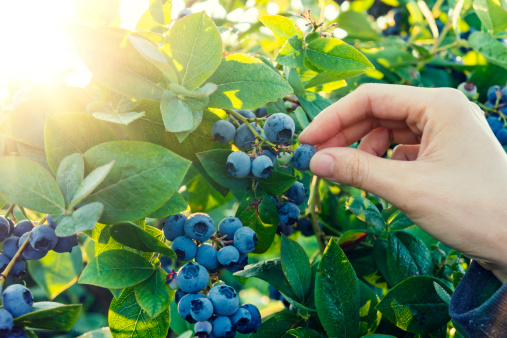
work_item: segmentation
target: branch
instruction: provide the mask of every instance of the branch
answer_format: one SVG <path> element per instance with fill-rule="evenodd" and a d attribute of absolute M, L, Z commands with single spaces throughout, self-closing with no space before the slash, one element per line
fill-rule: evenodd
<path fill-rule="evenodd" d="M 234 111 L 229 109 L 225 109 L 226 113 L 231 115 L 235 118 L 243 122 L 244 122 L 254 135 L 257 138 L 261 140 L 272 147 L 276 148 L 278 146 L 277 145 L 268 141 L 261 136 L 249 122 L 249 120 L 240 114 Z"/>
<path fill-rule="evenodd" d="M 325 236 L 324 232 L 320 228 L 317 214 L 317 210 L 320 199 L 320 196 L 318 191 L 319 187 L 320 179 L 316 176 L 314 176 L 311 184 L 310 191 L 309 202 L 308 200 L 309 205 L 312 225 L 314 231 L 316 236 L 319 249 L 320 253 L 323 254 L 325 247 Z"/>

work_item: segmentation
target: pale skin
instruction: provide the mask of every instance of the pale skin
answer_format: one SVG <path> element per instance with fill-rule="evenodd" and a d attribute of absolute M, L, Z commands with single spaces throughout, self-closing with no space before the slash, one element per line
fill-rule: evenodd
<path fill-rule="evenodd" d="M 312 159 L 310 168 L 313 173 L 328 180 L 366 190 L 386 200 L 404 212 L 419 226 L 436 239 L 478 261 L 481 265 L 490 270 L 503 282 L 507 281 L 507 155 L 489 128 L 482 110 L 457 90 L 446 88 L 433 89 L 381 84 L 365 84 L 322 111 L 299 137 L 300 142 L 316 145 L 319 150 Z M 397 144 L 390 159 L 381 158 L 392 142 Z M 358 149 L 346 147 L 360 140 Z"/>

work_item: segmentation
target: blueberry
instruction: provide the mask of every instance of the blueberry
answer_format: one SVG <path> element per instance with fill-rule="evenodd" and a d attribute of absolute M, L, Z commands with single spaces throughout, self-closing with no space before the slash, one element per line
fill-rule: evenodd
<path fill-rule="evenodd" d="M 184 225 L 187 218 L 184 214 L 180 214 L 169 216 L 165 223 L 163 227 L 164 236 L 165 236 L 167 240 L 172 241 L 177 238 L 184 235 Z"/>
<path fill-rule="evenodd" d="M 239 306 L 239 298 L 235 290 L 231 286 L 225 285 L 218 285 L 211 288 L 208 294 L 208 298 L 213 304 L 215 313 L 219 315 L 229 316 L 235 313 Z"/>
<path fill-rule="evenodd" d="M 246 309 L 241 307 L 230 317 L 232 325 L 238 332 L 242 333 L 247 330 L 251 320 L 251 316 L 250 312 Z"/>
<path fill-rule="evenodd" d="M 281 204 L 278 209 L 279 222 L 282 224 L 292 225 L 297 222 L 298 219 L 300 215 L 300 211 L 299 207 L 295 204 L 290 202 L 286 202 L 286 203 Z"/>
<path fill-rule="evenodd" d="M 11 232 L 11 226 L 9 222 L 5 217 L 1 216 L 0 217 L 0 242 L 4 241 L 10 234 Z"/>
<path fill-rule="evenodd" d="M 234 217 L 230 216 L 225 218 L 219 223 L 218 229 L 221 235 L 226 235 L 228 236 L 224 239 L 227 240 L 231 240 L 235 237 L 234 236 L 235 233 L 238 229 L 243 227 L 243 225 L 241 221 L 238 217 Z"/>
<path fill-rule="evenodd" d="M 207 297 L 203 295 L 198 293 L 195 294 L 191 293 L 192 294 L 188 294 L 181 298 L 178 304 L 178 312 L 183 319 L 190 323 L 194 323 L 196 322 L 191 315 L 191 302 L 200 298 L 205 298 Z"/>
<path fill-rule="evenodd" d="M 284 195 L 295 203 L 295 204 L 300 205 L 304 202 L 307 196 L 307 191 L 305 187 L 302 183 L 298 182 L 295 182 L 284 194 Z"/>
<path fill-rule="evenodd" d="M 197 336 L 200 337 L 204 337 L 208 336 L 209 338 L 209 335 L 212 331 L 212 324 L 208 321 L 203 321 L 201 322 L 197 322 L 194 327 L 194 330 Z"/>
<path fill-rule="evenodd" d="M 13 327 L 10 333 L 6 338 L 28 338 L 28 336 L 22 327 L 18 327 L 17 326 Z M 1 337 L 1 332 L 0 335 Z"/>
<path fill-rule="evenodd" d="M 190 216 L 185 222 L 184 227 L 185 235 L 191 238 L 202 242 L 209 240 L 215 231 L 214 223 L 212 219 L 209 215 L 202 213 L 195 213 Z"/>
<path fill-rule="evenodd" d="M 284 165 L 284 166 L 290 163 L 292 159 L 292 154 L 288 152 L 282 151 L 278 156 L 278 162 L 280 165 Z"/>
<path fill-rule="evenodd" d="M 294 227 L 292 225 L 284 224 L 279 224 L 276 231 L 277 234 L 280 235 L 290 236 L 293 232 L 294 231 Z"/>
<path fill-rule="evenodd" d="M 24 234 L 31 231 L 34 227 L 32 222 L 27 220 L 25 220 L 20 222 L 14 227 L 13 234 L 15 236 L 20 237 Z"/>
<path fill-rule="evenodd" d="M 289 115 L 281 113 L 277 113 L 270 116 L 265 122 L 263 129 L 267 140 L 274 143 L 279 144 L 283 144 L 290 141 L 294 135 L 295 129 L 295 124 L 293 120 Z"/>
<path fill-rule="evenodd" d="M 496 133 L 496 136 L 498 140 L 502 145 L 506 145 L 507 143 L 507 129 L 505 128 L 502 129 Z"/>
<path fill-rule="evenodd" d="M 226 143 L 231 142 L 234 138 L 236 133 L 236 129 L 232 123 L 228 121 L 223 120 L 219 120 L 213 124 L 212 129 L 212 134 L 215 141 L 221 143 Z"/>
<path fill-rule="evenodd" d="M 233 246 L 227 246 L 225 247 L 224 247 L 218 251 L 217 258 L 220 263 L 226 267 L 230 265 L 238 262 L 240 254 L 237 248 Z"/>
<path fill-rule="evenodd" d="M 14 284 L 9 286 L 4 290 L 2 295 L 3 303 L 4 308 L 11 313 L 14 318 L 21 316 L 28 313 L 32 310 L 33 304 L 33 297 L 29 289 L 22 285 L 18 284 Z"/>
<path fill-rule="evenodd" d="M 2 273 L 10 262 L 10 258 L 4 254 L 0 254 L 0 273 Z"/>
<path fill-rule="evenodd" d="M 191 262 L 186 264 L 178 271 L 178 275 L 177 279 L 180 289 L 187 293 L 195 293 L 200 291 L 206 287 L 209 281 L 209 275 L 207 270 L 202 265 L 195 263 Z"/>
<path fill-rule="evenodd" d="M 280 292 L 275 288 L 271 285 L 270 284 L 268 288 L 269 298 L 270 298 L 274 300 L 281 300 L 282 296 Z"/>
<path fill-rule="evenodd" d="M 19 237 L 15 236 L 10 236 L 12 237 L 7 238 L 3 244 L 2 251 L 3 249 L 3 254 L 12 259 L 20 247 L 18 245 Z"/>
<path fill-rule="evenodd" d="M 231 176 L 239 178 L 243 178 L 247 176 L 250 172 L 251 168 L 251 164 L 250 157 L 246 153 L 239 151 L 234 151 L 228 156 L 227 161 L 225 167 L 227 172 L 229 176 Z"/>
<path fill-rule="evenodd" d="M 315 147 L 307 144 L 302 144 L 298 146 L 294 152 L 292 159 L 292 164 L 294 168 L 300 171 L 305 171 L 309 169 L 311 159 L 317 151 Z"/>
<path fill-rule="evenodd" d="M 46 220 L 48 224 L 52 227 L 54 228 L 52 229 L 56 229 L 57 225 L 53 220 L 51 215 L 48 215 Z"/>
<path fill-rule="evenodd" d="M 58 240 L 58 238 L 55 233 L 55 229 L 49 225 L 43 224 L 34 228 L 31 232 L 29 236 L 30 244 L 34 249 L 41 251 L 48 251 L 54 248 Z"/>
<path fill-rule="evenodd" d="M 176 290 L 174 298 L 176 304 L 179 304 L 180 300 L 186 295 L 188 294 L 184 292 L 180 289 L 179 289 L 177 290 Z"/>
<path fill-rule="evenodd" d="M 171 248 L 176 254 L 178 260 L 183 261 L 187 261 L 192 259 L 195 257 L 197 250 L 197 246 L 193 240 L 185 236 L 180 236 L 175 239 L 172 243 Z"/>
<path fill-rule="evenodd" d="M 229 264 L 230 265 L 226 266 L 226 269 L 232 273 L 240 271 L 244 269 L 244 268 L 248 263 L 248 254 L 245 254 L 241 253 L 237 262 Z"/>
<path fill-rule="evenodd" d="M 204 243 L 198 247 L 196 256 L 195 261 L 203 266 L 209 270 L 213 270 L 219 267 L 219 263 L 217 257 L 217 251 L 212 245 Z"/>
<path fill-rule="evenodd" d="M 303 218 L 298 221 L 298 230 L 305 236 L 310 236 L 314 235 L 314 233 L 313 226 L 311 221 L 305 218 Z"/>
<path fill-rule="evenodd" d="M 255 136 L 250 129 L 246 124 L 242 124 L 237 130 L 234 140 L 234 144 L 240 149 L 250 149 L 254 146 L 255 140 Z M 256 130 L 258 134 L 261 134 L 262 130 L 254 121 L 249 124 Z"/>
<path fill-rule="evenodd" d="M 214 320 L 212 324 L 212 334 L 217 337 L 227 337 L 225 338 L 233 337 L 235 336 L 235 332 L 232 326 L 231 320 L 229 317 L 225 316 L 219 316 L 214 319 Z"/>
<path fill-rule="evenodd" d="M 497 97 L 497 92 L 501 92 L 502 88 L 500 86 L 496 85 L 489 87 L 487 91 L 487 97 L 488 101 L 492 103 L 496 103 Z"/>
<path fill-rule="evenodd" d="M 78 238 L 76 234 L 73 235 L 65 237 L 58 237 L 58 240 L 56 244 L 53 248 L 53 252 L 54 251 L 58 253 L 64 253 L 66 252 L 71 253 L 73 248 L 78 245 Z"/>
<path fill-rule="evenodd" d="M 254 333 L 262 324 L 262 321 L 260 313 L 257 307 L 251 304 L 245 304 L 240 307 L 249 311 L 251 316 L 251 319 L 249 324 L 243 332 L 240 332 L 244 334 L 250 333 Z"/>
<path fill-rule="evenodd" d="M 504 102 L 502 103 L 507 103 L 507 86 L 504 86 L 501 91 L 501 100 Z"/>
<path fill-rule="evenodd" d="M 29 242 L 22 254 L 23 258 L 26 260 L 37 260 L 43 258 L 48 252 L 48 250 L 35 250 Z M 18 242 L 18 246 L 21 247 L 21 246 L 29 236 L 30 232 L 26 232 L 19 238 Z"/>
<path fill-rule="evenodd" d="M 267 156 L 261 155 L 263 156 L 259 156 L 253 160 L 252 165 L 252 172 L 255 177 L 259 178 L 263 178 L 265 179 L 273 175 L 273 163 L 269 157 Z"/>
<path fill-rule="evenodd" d="M 503 124 L 501 120 L 498 119 L 500 118 L 493 116 L 491 116 L 487 118 L 487 122 L 495 135 L 499 130 L 503 129 Z"/>
<path fill-rule="evenodd" d="M 201 298 L 201 299 L 192 300 L 191 303 L 191 307 L 190 311 L 192 318 L 198 322 L 202 321 L 206 321 L 210 319 L 213 315 L 214 311 L 213 305 L 209 299 L 205 298 Z"/>
<path fill-rule="evenodd" d="M 252 252 L 255 248 L 257 243 L 257 235 L 255 231 L 248 227 L 242 227 L 235 232 L 234 239 L 234 245 L 240 253 L 248 253 Z"/>
<path fill-rule="evenodd" d="M 166 279 L 166 284 L 168 284 L 170 288 L 174 290 L 178 290 L 179 288 L 179 286 L 177 278 L 177 273 L 173 270 L 172 270 L 167 274 Z"/>
<path fill-rule="evenodd" d="M 477 93 L 477 88 L 473 82 L 467 81 L 460 84 L 457 89 L 464 93 L 467 98 L 472 100 Z"/>
<path fill-rule="evenodd" d="M 264 117 L 268 114 L 267 107 L 260 107 L 262 108 L 258 108 L 255 113 L 256 117 L 260 118 Z"/>
<path fill-rule="evenodd" d="M 247 119 L 253 119 L 257 116 L 250 110 L 243 109 L 237 110 L 234 111 L 241 115 Z M 245 123 L 244 122 L 238 119 L 238 122 L 241 124 Z"/>
<path fill-rule="evenodd" d="M 7 336 L 11 331 L 13 327 L 13 317 L 10 312 L 4 309 L 0 309 L 0 337 L 7 337 Z"/>
<path fill-rule="evenodd" d="M 26 274 L 26 266 L 24 261 L 20 259 L 16 261 L 12 268 L 12 272 L 15 277 L 18 278 Z"/>
<path fill-rule="evenodd" d="M 263 147 L 258 153 L 259 156 L 268 156 L 271 161 L 273 165 L 275 164 L 277 159 L 276 154 L 277 154 L 276 150 L 273 149 L 269 147 Z"/>

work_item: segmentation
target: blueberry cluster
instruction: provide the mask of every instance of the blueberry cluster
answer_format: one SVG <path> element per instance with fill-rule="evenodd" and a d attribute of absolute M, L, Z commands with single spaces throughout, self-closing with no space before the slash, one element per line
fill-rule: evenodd
<path fill-rule="evenodd" d="M 33 305 L 33 297 L 29 289 L 22 285 L 18 284 L 14 284 L 7 287 L 2 294 L 2 298 L 3 308 L 0 309 L 0 337 L 28 337 L 25 331 L 21 327 L 17 327 L 13 325 L 14 318 L 16 318 L 31 312 Z"/>
<path fill-rule="evenodd" d="M 487 92 L 487 100 L 486 106 L 491 109 L 495 109 L 499 114 L 491 114 L 487 119 L 487 121 L 498 140 L 502 145 L 507 145 L 507 129 L 505 125 L 506 120 L 507 116 L 507 86 L 502 87 L 497 85 L 494 85 L 489 88 Z"/>
<path fill-rule="evenodd" d="M 167 282 L 172 289 L 177 290 L 175 296 L 179 314 L 190 323 L 196 323 L 194 331 L 198 337 L 234 337 L 236 332 L 245 333 L 254 333 L 261 324 L 261 317 L 257 308 L 250 304 L 239 306 L 239 299 L 235 290 L 231 287 L 222 283 L 215 283 L 205 296 L 210 279 L 210 275 L 217 275 L 224 268 L 234 273 L 241 270 L 248 264 L 248 254 L 255 249 L 257 242 L 257 234 L 250 228 L 244 226 L 238 217 L 226 217 L 220 222 L 216 234 L 214 222 L 209 215 L 202 213 L 195 213 L 188 217 L 182 214 L 170 216 L 164 225 L 163 230 L 165 237 L 172 242 L 172 247 L 179 261 L 190 261 L 181 267 L 177 273 L 173 271 L 168 274 Z M 210 240 L 212 243 L 203 243 Z"/>
<path fill-rule="evenodd" d="M 277 207 L 279 219 L 279 222 L 277 230 L 277 234 L 281 234 L 288 236 L 292 234 L 294 230 L 294 226 L 298 220 L 300 216 L 300 210 L 298 206 L 302 204 L 306 200 L 307 192 L 305 186 L 300 182 L 295 182 L 284 194 L 283 198 L 278 198 L 278 200 L 286 200 L 285 202 L 279 203 L 274 197 L 275 204 Z"/>
<path fill-rule="evenodd" d="M 33 221 L 25 220 L 21 221 L 15 225 L 11 219 L 0 216 L 0 242 L 3 242 L 2 251 L 0 255 L 0 272 L 3 272 L 22 244 L 29 238 L 29 244 L 23 251 L 21 257 L 18 258 L 13 266 L 12 271 L 13 275 L 18 278 L 25 274 L 25 260 L 35 260 L 43 258 L 50 250 L 60 253 L 67 252 L 71 252 L 72 248 L 78 244 L 77 235 L 66 237 L 58 237 L 55 233 L 56 224 L 52 220 L 50 215 L 47 219 L 48 224 L 44 224 L 34 227 Z"/>

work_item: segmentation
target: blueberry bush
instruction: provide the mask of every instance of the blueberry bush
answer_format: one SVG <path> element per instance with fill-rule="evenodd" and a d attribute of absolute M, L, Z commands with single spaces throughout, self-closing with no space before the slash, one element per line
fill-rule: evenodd
<path fill-rule="evenodd" d="M 2 307 L 0 311 L 0 337 L 281 337 L 461 337 L 460 328 L 454 326 L 447 311 L 450 298 L 471 260 L 435 240 L 388 202 L 365 191 L 320 179 L 309 172 L 309 161 L 317 149 L 298 142 L 298 136 L 324 108 L 364 83 L 383 83 L 456 88 L 483 109 L 494 133 L 507 152 L 507 3 L 503 0 L 459 0 L 249 1 L 227 0 L 186 2 L 183 11 L 169 0 L 151 0 L 132 31 L 121 27 L 120 0 L 74 0 L 77 20 L 62 26 L 80 59 L 93 76 L 85 87 L 63 85 L 16 88 L 0 107 L 0 219 Z"/>

